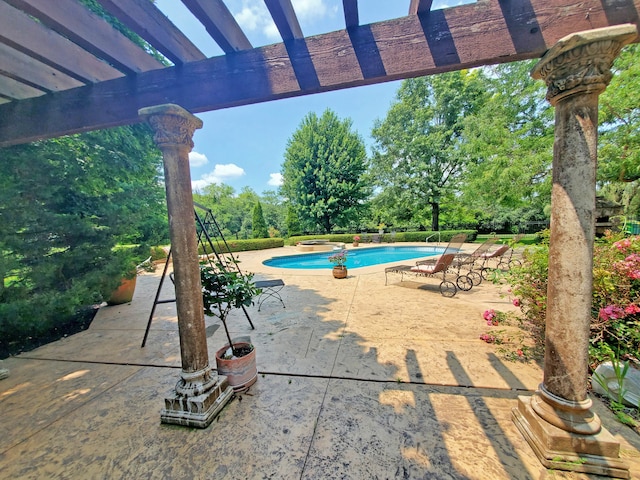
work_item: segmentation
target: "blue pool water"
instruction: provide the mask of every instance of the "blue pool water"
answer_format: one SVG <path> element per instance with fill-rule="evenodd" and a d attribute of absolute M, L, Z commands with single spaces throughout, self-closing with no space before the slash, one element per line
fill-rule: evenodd
<path fill-rule="evenodd" d="M 346 266 L 351 269 L 407 260 L 438 255 L 443 253 L 445 247 L 411 246 L 386 246 L 356 249 L 349 249 Z M 323 252 L 276 257 L 263 261 L 264 265 L 281 268 L 302 269 L 323 269 L 332 268 L 334 265 L 328 261 L 328 257 L 339 250 Z"/>

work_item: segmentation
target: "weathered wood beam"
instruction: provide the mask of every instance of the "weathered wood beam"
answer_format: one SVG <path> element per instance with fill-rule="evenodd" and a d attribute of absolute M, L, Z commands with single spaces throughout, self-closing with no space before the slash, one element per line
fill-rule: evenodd
<path fill-rule="evenodd" d="M 27 99 L 27 98 L 40 96 L 45 94 L 45 91 L 38 89 L 9 77 L 0 76 L 0 95 L 6 98 L 17 99 Z"/>
<path fill-rule="evenodd" d="M 237 51 L 248 50 L 253 48 L 248 39 L 222 0 L 181 0 L 204 26 L 207 31 L 225 53 L 232 53 Z"/>
<path fill-rule="evenodd" d="M 99 0 L 105 10 L 118 19 L 126 26 L 148 42 L 175 64 L 179 65 L 189 62 L 205 59 L 207 57 L 149 0 Z"/>
<path fill-rule="evenodd" d="M 122 77 L 123 73 L 95 57 L 88 52 L 66 38 L 47 28 L 42 24 L 37 22 L 21 11 L 0 1 L 0 41 L 48 65 L 80 80 L 87 82 L 95 82 Z"/>
<path fill-rule="evenodd" d="M 161 63 L 145 52 L 142 48 L 135 44 L 105 21 L 74 0 L 57 0 L 53 2 L 49 0 L 4 0 L 10 4 L 37 18 L 43 23 L 93 54 L 106 60 L 127 74 L 133 74 L 164 67 Z"/>
<path fill-rule="evenodd" d="M 4 44 L 0 43 L 0 73 L 4 74 L 17 80 L 48 91 L 59 91 L 84 85 L 83 83 L 47 65 L 42 63 L 23 53 Z"/>
<path fill-rule="evenodd" d="M 267 7 L 284 42 L 291 40 L 304 38 L 303 34 L 291 2 L 291 0 L 264 0 Z"/>
<path fill-rule="evenodd" d="M 408 15 L 424 14 L 430 12 L 432 7 L 433 0 L 411 0 Z"/>
<path fill-rule="evenodd" d="M 345 20 L 345 25 L 347 29 L 359 26 L 358 0 L 343 0 L 343 8 Z"/>
<path fill-rule="evenodd" d="M 71 133 L 138 122 L 138 108 L 165 103 L 176 103 L 194 113 L 418 76 L 435 74 L 453 70 L 539 57 L 560 39 L 570 33 L 630 21 L 637 24 L 640 0 L 606 3 L 596 0 L 575 0 L 571 2 L 556 0 L 506 0 L 502 2 L 484 1 L 441 11 L 441 15 L 411 16 L 358 27 L 351 32 L 338 31 L 304 39 L 306 52 L 301 50 L 313 67 L 316 82 L 310 81 L 307 87 L 300 87 L 293 66 L 300 58 L 291 59 L 284 44 L 273 45 L 137 75 L 135 79 L 125 78 L 0 105 L 0 146 Z M 367 52 L 379 59 L 382 68 L 363 76 L 357 52 Z M 446 39 L 441 45 L 438 38 Z"/>

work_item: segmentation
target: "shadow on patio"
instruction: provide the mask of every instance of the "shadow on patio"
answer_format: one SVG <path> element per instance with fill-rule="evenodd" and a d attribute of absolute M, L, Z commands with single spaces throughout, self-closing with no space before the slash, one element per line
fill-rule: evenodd
<path fill-rule="evenodd" d="M 259 380 L 248 392 L 232 400 L 208 429 L 201 430 L 160 424 L 160 412 L 164 398 L 178 380 L 180 361 L 175 304 L 159 304 L 145 349 L 140 346 L 160 274 L 141 275 L 132 304 L 101 308 L 89 330 L 4 361 L 12 375 L 0 383 L 0 467 L 5 478 L 116 478 L 273 479 L 384 478 L 491 479 L 596 478 L 581 474 L 546 472 L 510 419 L 518 395 L 530 395 L 542 378 L 540 367 L 504 362 L 495 355 L 493 347 L 477 339 L 486 327 L 480 315 L 487 308 L 507 308 L 509 304 L 492 285 L 482 285 L 451 299 L 421 289 L 384 286 L 384 273 L 372 270 L 337 281 L 328 273 L 284 272 L 261 267 L 259 253 L 243 254 L 243 269 L 257 272 L 257 278 L 282 277 L 287 285 L 282 292 L 286 308 L 276 301 L 248 309 L 256 329 L 252 330 L 240 310 L 228 320 L 234 335 L 250 335 L 257 349 Z M 622 457 L 632 465 L 632 477 L 640 477 L 640 439 L 616 421 L 596 402 L 604 424 L 622 443 Z M 215 319 L 206 318 L 210 360 L 224 341 L 224 333 Z M 170 285 L 161 297 L 171 298 Z"/>

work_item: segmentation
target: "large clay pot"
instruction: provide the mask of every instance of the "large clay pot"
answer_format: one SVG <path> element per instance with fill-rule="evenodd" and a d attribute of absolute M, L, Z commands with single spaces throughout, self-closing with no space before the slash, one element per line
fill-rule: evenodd
<path fill-rule="evenodd" d="M 216 352 L 216 361 L 218 374 L 226 376 L 229 384 L 237 392 L 246 390 L 257 381 L 256 351 L 254 347 L 249 354 L 238 358 L 228 359 L 221 358 L 230 346 L 227 345 Z M 251 344 L 244 342 L 233 343 L 236 348 L 250 345 Z"/>
<path fill-rule="evenodd" d="M 342 279 L 347 277 L 347 270 L 346 266 L 343 266 L 337 265 L 333 267 L 333 271 L 332 271 L 334 278 Z"/>
<path fill-rule="evenodd" d="M 134 294 L 136 283 L 137 276 L 133 276 L 132 278 L 128 279 L 127 278 L 123 279 L 119 287 L 111 293 L 110 297 L 106 300 L 108 305 L 117 305 L 131 302 Z"/>

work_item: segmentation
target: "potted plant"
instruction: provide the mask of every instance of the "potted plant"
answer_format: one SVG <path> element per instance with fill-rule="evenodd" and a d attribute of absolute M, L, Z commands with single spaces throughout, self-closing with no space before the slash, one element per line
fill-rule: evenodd
<path fill-rule="evenodd" d="M 360 236 L 357 235 L 353 237 L 353 245 L 354 247 L 358 247 L 359 246 Z"/>
<path fill-rule="evenodd" d="M 227 376 L 228 381 L 235 391 L 243 391 L 249 388 L 257 379 L 257 371 L 254 345 L 249 342 L 233 342 L 226 323 L 228 315 L 233 308 L 239 308 L 252 305 L 254 297 L 260 293 L 260 289 L 256 288 L 252 280 L 253 274 L 244 274 L 235 270 L 228 270 L 223 264 L 216 264 L 216 266 L 202 265 L 200 269 L 203 294 L 204 311 L 205 315 L 214 316 L 220 319 L 224 327 L 228 343 L 216 352 L 216 361 L 218 373 Z"/>
<path fill-rule="evenodd" d="M 329 261 L 334 264 L 333 271 L 333 277 L 339 279 L 347 277 L 347 272 L 346 263 L 348 254 L 347 250 L 343 249 L 343 250 L 328 257 Z"/>
<path fill-rule="evenodd" d="M 114 282 L 116 286 L 107 297 L 106 301 L 109 306 L 118 305 L 131 302 L 134 294 L 138 274 L 143 271 L 155 271 L 155 266 L 151 261 L 151 257 L 143 260 L 140 247 L 122 247 L 114 250 L 114 254 L 110 268 L 115 278 Z"/>

